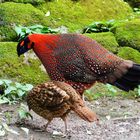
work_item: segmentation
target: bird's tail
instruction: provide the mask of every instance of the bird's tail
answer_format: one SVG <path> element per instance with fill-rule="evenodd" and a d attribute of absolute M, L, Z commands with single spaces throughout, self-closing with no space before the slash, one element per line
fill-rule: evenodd
<path fill-rule="evenodd" d="M 78 116 L 84 120 L 89 122 L 98 121 L 98 116 L 97 118 L 96 112 L 95 114 L 92 110 L 85 106 L 77 106 L 79 107 L 75 107 L 73 110 Z"/>
<path fill-rule="evenodd" d="M 139 84 L 140 86 L 140 65 L 138 64 L 133 64 L 133 65 L 132 67 L 128 69 L 127 73 L 121 77 L 122 78 L 116 80 L 113 84 L 114 85 L 121 89 L 126 91 L 133 90 L 134 90 L 134 88 L 138 87 Z"/>

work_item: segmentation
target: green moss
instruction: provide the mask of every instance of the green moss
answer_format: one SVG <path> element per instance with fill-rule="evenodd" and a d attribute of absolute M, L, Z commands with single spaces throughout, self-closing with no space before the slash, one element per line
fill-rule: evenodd
<path fill-rule="evenodd" d="M 118 25 L 117 26 L 115 30 L 115 36 L 120 46 L 128 46 L 134 48 L 138 50 L 140 50 L 140 19 L 133 19 L 135 20 L 124 22 L 126 23 L 122 23 Z"/>
<path fill-rule="evenodd" d="M 117 55 L 121 57 L 122 58 L 129 60 L 131 60 L 135 62 L 140 64 L 140 52 L 132 48 L 128 47 L 124 47 L 120 48 Z"/>
<path fill-rule="evenodd" d="M 47 19 L 49 21 L 49 25 L 51 26 L 55 26 L 57 27 L 63 25 L 69 28 L 71 32 L 76 30 L 77 29 L 81 29 L 88 25 L 94 21 L 104 20 L 115 19 L 120 19 L 125 17 L 131 14 L 132 13 L 132 9 L 127 4 L 122 1 L 118 0 L 93 0 L 85 0 L 87 1 L 82 0 L 77 2 L 74 2 L 70 0 L 59 0 L 57 1 L 49 2 L 39 6 L 37 7 L 45 13 L 47 13 L 48 10 L 49 12 L 50 10 L 51 14 Z"/>
<path fill-rule="evenodd" d="M 32 60 L 31 58 L 29 65 L 25 64 L 23 61 L 23 55 L 22 57 L 18 57 L 16 51 L 16 49 L 17 43 L 7 42 L 1 42 L 0 45 L 0 69 L 1 67 L 0 73 L 0 77 L 3 78 L 13 79 L 20 82 L 23 82 L 35 84 L 43 82 L 47 80 L 48 78 L 47 74 L 43 72 L 39 69 L 40 64 L 39 60 Z"/>
<path fill-rule="evenodd" d="M 123 0 L 129 3 L 131 5 L 129 6 L 136 7 L 140 7 L 140 0 Z"/>
<path fill-rule="evenodd" d="M 13 40 L 16 36 L 15 31 L 14 33 L 13 27 L 16 23 L 17 26 L 19 24 L 25 26 L 31 25 L 38 24 L 46 25 L 47 20 L 45 18 L 44 13 L 39 10 L 35 8 L 30 4 L 19 4 L 11 2 L 7 2 L 5 3 L 1 3 L 0 6 L 0 21 L 1 19 L 0 25 L 1 23 L 0 30 L 0 41 L 7 40 Z"/>
<path fill-rule="evenodd" d="M 116 87 L 108 84 L 96 83 L 95 84 L 95 85 L 89 89 L 84 92 L 85 97 L 89 100 L 91 100 L 89 101 L 95 100 L 100 98 L 111 97 L 113 98 L 117 96 L 130 99 L 134 99 L 139 97 L 138 93 L 138 89 L 136 88 L 135 90 L 127 92 L 125 91 L 123 91 Z"/>
<path fill-rule="evenodd" d="M 45 0 L 3 0 L 9 2 L 23 3 L 30 3 L 34 5 L 41 4 L 45 2 Z"/>
<path fill-rule="evenodd" d="M 105 32 L 103 33 L 99 33 L 85 34 L 87 36 L 95 40 L 103 46 L 110 51 L 114 52 L 112 53 L 117 53 L 119 45 L 118 44 L 113 34 L 114 33 L 109 32 Z"/>
<path fill-rule="evenodd" d="M 36 2 L 47 1 L 43 4 L 40 4 L 36 6 L 38 8 L 36 8 L 29 4 L 25 4 L 19 3 L 9 2 L 1 3 L 0 6 L 0 37 L 0 41 L 5 41 L 14 40 L 16 36 L 16 35 L 13 29 L 13 25 L 17 25 L 19 24 L 25 26 L 37 24 L 40 24 L 53 27 L 58 27 L 63 25 L 69 28 L 69 31 L 72 32 L 78 29 L 82 29 L 87 25 L 88 25 L 94 21 L 101 20 L 117 19 L 121 19 L 131 14 L 132 13 L 132 9 L 125 3 L 119 0 L 115 0 L 115 2 L 112 0 L 105 0 L 107 1 L 99 0 L 94 0 L 94 2 L 91 0 L 85 0 L 87 1 L 82 0 L 77 2 L 73 2 L 72 0 L 68 0 L 62 1 L 64 0 L 54 1 L 48 2 L 48 0 L 14 0 L 12 1 L 19 2 L 26 2 L 24 3 L 31 1 Z M 45 17 L 45 13 L 48 13 L 46 12 L 50 11 L 51 15 L 47 17 Z"/>

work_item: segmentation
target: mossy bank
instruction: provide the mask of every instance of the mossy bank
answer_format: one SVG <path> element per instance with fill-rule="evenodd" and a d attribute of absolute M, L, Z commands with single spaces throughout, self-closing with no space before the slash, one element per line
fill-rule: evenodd
<path fill-rule="evenodd" d="M 7 41 L 16 40 L 16 35 L 13 29 L 15 25 L 20 25 L 25 26 L 39 24 L 52 27 L 53 28 L 61 26 L 66 26 L 69 30 L 69 32 L 74 32 L 77 30 L 81 30 L 87 25 L 94 21 L 113 19 L 120 19 L 125 18 L 130 15 L 132 14 L 132 10 L 128 4 L 124 2 L 119 0 L 115 0 L 115 2 L 112 0 L 94 0 L 94 2 L 91 0 L 84 1 L 84 0 L 77 1 L 67 0 L 51 1 L 37 0 L 33 1 L 37 3 L 36 5 L 30 5 L 34 3 L 33 2 L 32 0 L 13 0 L 13 2 L 8 2 L 0 3 L 0 21 L 1 19 L 0 26 L 0 41 Z M 50 16 L 45 16 L 48 11 L 50 12 Z"/>
<path fill-rule="evenodd" d="M 5 3 L 1 3 L 0 6 L 0 21 L 1 19 L 0 26 L 0 41 L 7 41 L 16 40 L 16 34 L 14 30 L 14 26 L 17 25 L 21 25 L 25 26 L 39 24 L 45 25 L 47 24 L 47 20 L 45 18 L 44 13 L 34 7 L 30 4 L 22 4 L 11 2 L 7 2 Z"/>
<path fill-rule="evenodd" d="M 136 63 L 140 64 L 140 52 L 132 48 L 128 47 L 121 47 L 119 50 L 117 55 L 122 58 L 124 59 L 128 59 L 131 60 Z"/>
<path fill-rule="evenodd" d="M 69 32 L 79 32 L 86 26 L 95 21 L 106 20 L 114 19 L 119 20 L 125 19 L 131 15 L 133 15 L 133 12 L 130 6 L 126 3 L 122 1 L 118 0 L 93 0 L 85 0 L 87 1 L 82 0 L 76 1 L 68 0 L 62 1 L 64 0 L 54 0 L 50 1 L 44 0 L 22 0 L 24 1 L 16 0 L 11 0 L 14 2 L 6 2 L 0 3 L 0 41 L 17 41 L 17 36 L 14 30 L 15 25 L 29 26 L 39 24 L 49 27 L 53 28 L 61 26 L 67 27 Z M 24 57 L 18 58 L 16 52 L 16 47 L 17 43 L 7 42 L 0 42 L 0 63 L 1 69 L 0 74 L 1 78 L 7 78 L 14 79 L 20 82 L 26 82 L 36 84 L 48 80 L 47 73 L 40 70 L 39 65 L 40 67 L 40 60 L 30 59 L 28 60 L 28 64 L 24 63 Z M 138 52 L 133 53 L 137 58 L 131 56 L 127 57 L 123 55 L 124 51 L 128 51 L 124 49 L 124 50 L 119 49 L 120 46 L 125 46 L 132 47 L 139 50 L 140 43 L 139 42 L 139 36 L 140 32 L 139 28 L 140 24 L 140 19 L 136 19 L 128 22 L 117 25 L 114 29 L 113 33 L 110 32 L 102 33 L 84 34 L 89 37 L 90 37 L 100 43 L 106 48 L 116 54 L 118 53 L 119 56 L 136 61 L 139 59 Z"/>
<path fill-rule="evenodd" d="M 124 23 L 122 23 L 119 24 L 115 27 L 114 32 L 116 39 L 120 46 L 127 46 L 131 47 L 140 51 L 140 19 L 133 19 L 129 21 L 125 21 Z"/>
<path fill-rule="evenodd" d="M 87 25 L 93 22 L 94 21 L 106 20 L 113 19 L 121 19 L 125 18 L 131 14 L 132 14 L 132 10 L 128 4 L 122 1 L 118 0 L 112 1 L 114 0 L 94 0 L 94 3 L 93 0 L 80 0 L 76 1 L 68 0 L 60 0 L 58 1 L 53 1 L 37 6 L 39 9 L 45 13 L 48 13 L 46 12 L 50 11 L 50 16 L 48 16 L 49 25 L 57 27 L 63 25 L 69 28 L 69 31 L 72 32 L 76 30 L 84 28 Z"/>
<path fill-rule="evenodd" d="M 98 33 L 84 34 L 87 36 L 95 40 L 108 50 L 114 53 L 117 53 L 118 51 L 119 44 L 117 42 L 113 33 L 109 32 L 104 32 L 102 33 Z"/>
<path fill-rule="evenodd" d="M 16 80 L 17 81 L 22 82 L 35 84 L 43 82 L 48 80 L 48 78 L 47 73 L 43 72 L 39 67 L 41 64 L 39 60 L 31 59 L 28 60 L 28 64 L 27 65 L 24 61 L 24 56 L 20 57 L 17 56 L 16 48 L 17 44 L 18 43 L 8 42 L 1 42 L 0 45 L 0 66 L 1 70 L 0 71 L 0 75 L 1 79 L 3 78 Z"/>

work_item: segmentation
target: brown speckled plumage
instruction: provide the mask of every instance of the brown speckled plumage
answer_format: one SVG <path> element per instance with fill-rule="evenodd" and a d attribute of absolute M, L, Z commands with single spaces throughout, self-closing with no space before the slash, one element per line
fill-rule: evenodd
<path fill-rule="evenodd" d="M 93 112 L 88 108 L 85 105 L 79 94 L 69 85 L 63 82 L 55 81 L 50 81 L 52 82 L 47 82 L 39 85 L 35 87 L 31 90 L 27 96 L 27 103 L 29 107 L 29 109 L 31 109 L 39 115 L 48 120 L 48 122 L 46 126 L 47 127 L 49 123 L 54 119 L 52 118 L 58 117 L 62 118 L 65 123 L 65 126 L 67 130 L 66 123 L 66 118 L 68 113 L 72 110 L 75 112 L 83 119 L 90 122 L 98 120 L 95 113 Z"/>

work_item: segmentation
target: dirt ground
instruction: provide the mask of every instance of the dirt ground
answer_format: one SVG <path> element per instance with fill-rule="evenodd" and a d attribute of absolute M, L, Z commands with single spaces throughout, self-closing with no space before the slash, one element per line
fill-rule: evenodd
<path fill-rule="evenodd" d="M 40 125 L 41 126 L 47 122 L 47 121 L 37 115 L 33 112 L 30 113 L 33 115 L 33 120 L 29 119 L 24 122 L 19 121 L 16 112 L 18 105 L 14 105 L 10 106 L 8 105 L 4 105 L 0 106 L 0 118 L 5 117 L 3 116 L 4 112 L 9 111 L 13 114 L 12 116 L 10 128 L 17 131 L 20 135 L 16 135 L 9 132 L 3 137 L 0 137 L 0 140 L 140 140 L 140 102 L 137 100 L 123 99 L 119 97 L 114 98 L 108 97 L 91 102 L 86 101 L 86 104 L 95 111 L 98 115 L 100 119 L 100 124 L 98 125 L 95 123 L 89 123 L 82 120 L 72 112 L 69 114 L 68 121 L 68 133 L 66 136 L 63 134 L 64 130 L 64 124 L 62 120 L 58 118 L 54 119 L 48 128 L 48 133 L 47 131 L 45 132 L 40 129 Z M 29 134 L 27 135 L 20 127 L 24 127 L 29 129 Z"/>

